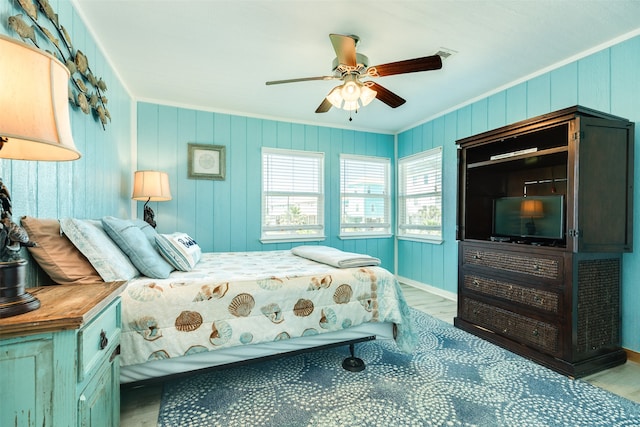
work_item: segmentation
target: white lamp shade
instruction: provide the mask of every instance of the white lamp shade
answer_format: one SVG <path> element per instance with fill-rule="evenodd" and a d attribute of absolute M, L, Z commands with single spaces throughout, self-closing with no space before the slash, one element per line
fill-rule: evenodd
<path fill-rule="evenodd" d="M 152 201 L 156 202 L 161 201 L 167 201 L 172 199 L 170 191 L 168 174 L 165 172 L 147 170 L 136 171 L 134 175 L 134 183 L 132 199 L 142 201 Z"/>
<path fill-rule="evenodd" d="M 362 102 L 362 106 L 365 106 L 372 102 L 376 97 L 377 93 L 377 91 L 375 91 L 366 86 L 363 86 L 361 93 L 360 101 Z"/>
<path fill-rule="evenodd" d="M 0 56 L 2 63 L 0 70 L 0 137 L 8 138 L 0 150 L 0 158 L 27 160 L 39 160 L 62 161 L 79 159 L 80 155 L 74 144 L 71 130 L 68 95 L 70 73 L 62 63 L 49 54 L 12 38 L 0 34 Z"/>
<path fill-rule="evenodd" d="M 356 101 L 359 99 L 361 93 L 360 86 L 354 81 L 347 81 L 343 86 L 341 90 L 341 94 L 343 99 L 347 102 L 351 102 Z"/>
<path fill-rule="evenodd" d="M 350 111 L 358 110 L 360 106 L 357 99 L 356 100 L 350 101 L 345 100 L 345 101 L 342 108 L 345 110 Z"/>
<path fill-rule="evenodd" d="M 326 98 L 334 107 L 338 108 L 342 108 L 343 99 L 340 93 L 341 89 L 342 86 L 337 86 L 328 94 Z"/>

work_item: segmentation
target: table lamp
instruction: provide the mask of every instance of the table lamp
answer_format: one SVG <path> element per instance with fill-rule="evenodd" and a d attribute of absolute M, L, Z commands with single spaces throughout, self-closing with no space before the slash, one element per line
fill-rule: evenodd
<path fill-rule="evenodd" d="M 50 54 L 12 38 L 0 34 L 0 56 L 2 63 L 0 70 L 0 158 L 17 160 L 58 161 L 76 160 L 81 156 L 74 144 L 71 129 L 68 98 L 68 85 L 70 74 L 66 66 Z M 0 247 L 2 255 L 0 262 L 0 318 L 12 316 L 35 310 L 41 306 L 39 300 L 25 291 L 24 280 L 27 261 L 20 257 L 20 247 L 29 244 L 27 233 L 12 220 L 11 201 L 7 188 L 2 184 L 0 215 Z"/>
<path fill-rule="evenodd" d="M 144 208 L 144 220 L 155 228 L 156 224 L 154 217 L 155 215 L 152 209 L 148 205 L 149 202 L 168 201 L 172 199 L 170 191 L 168 174 L 165 172 L 150 170 L 135 171 L 132 199 L 139 201 L 145 201 Z"/>

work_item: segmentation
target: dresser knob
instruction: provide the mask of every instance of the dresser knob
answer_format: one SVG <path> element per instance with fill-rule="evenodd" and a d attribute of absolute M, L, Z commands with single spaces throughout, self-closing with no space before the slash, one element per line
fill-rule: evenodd
<path fill-rule="evenodd" d="M 108 344 L 108 339 L 104 330 L 101 330 L 100 337 L 99 346 L 100 350 L 102 350 L 106 348 Z"/>
<path fill-rule="evenodd" d="M 535 328 L 532 332 L 532 335 L 536 337 L 540 336 L 539 335 L 539 331 L 536 329 Z"/>
<path fill-rule="evenodd" d="M 480 252 L 475 252 L 477 253 L 473 255 L 473 259 L 479 260 L 480 258 L 481 260 L 481 257 L 479 253 Z"/>
<path fill-rule="evenodd" d="M 479 281 L 476 279 L 474 279 L 473 282 L 472 282 L 474 286 L 479 286 Z"/>

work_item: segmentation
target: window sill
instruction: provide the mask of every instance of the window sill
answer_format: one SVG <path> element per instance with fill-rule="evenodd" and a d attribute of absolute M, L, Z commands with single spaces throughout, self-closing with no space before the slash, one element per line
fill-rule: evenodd
<path fill-rule="evenodd" d="M 443 244 L 441 243 L 445 242 L 441 239 L 429 239 L 414 237 L 398 237 L 398 240 L 412 241 L 414 242 L 423 243 L 427 243 L 437 245 Z"/>
<path fill-rule="evenodd" d="M 364 239 L 375 239 L 390 238 L 394 236 L 391 234 L 361 234 L 357 235 L 353 234 L 355 235 L 339 235 L 338 238 L 342 240 Z"/>
<path fill-rule="evenodd" d="M 314 237 L 300 238 L 293 238 L 289 237 L 277 238 L 260 238 L 260 242 L 264 244 L 289 243 L 307 242 L 322 241 L 326 240 L 326 236 L 312 236 Z"/>

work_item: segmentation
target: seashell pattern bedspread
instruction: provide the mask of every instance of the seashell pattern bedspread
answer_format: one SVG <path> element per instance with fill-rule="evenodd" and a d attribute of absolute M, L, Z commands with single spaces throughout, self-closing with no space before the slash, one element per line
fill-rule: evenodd
<path fill-rule="evenodd" d="M 144 277 L 133 279 L 122 294 L 122 311 L 121 362 L 123 366 L 224 348 L 312 335 L 343 329 L 366 322 L 391 322 L 396 325 L 397 333 L 396 342 L 403 351 L 412 352 L 416 336 L 411 328 L 410 313 L 395 277 L 382 267 L 336 268 L 293 255 L 290 250 L 261 252 L 204 253 L 200 261 L 191 272 L 174 271 L 168 279 L 152 279 Z"/>

